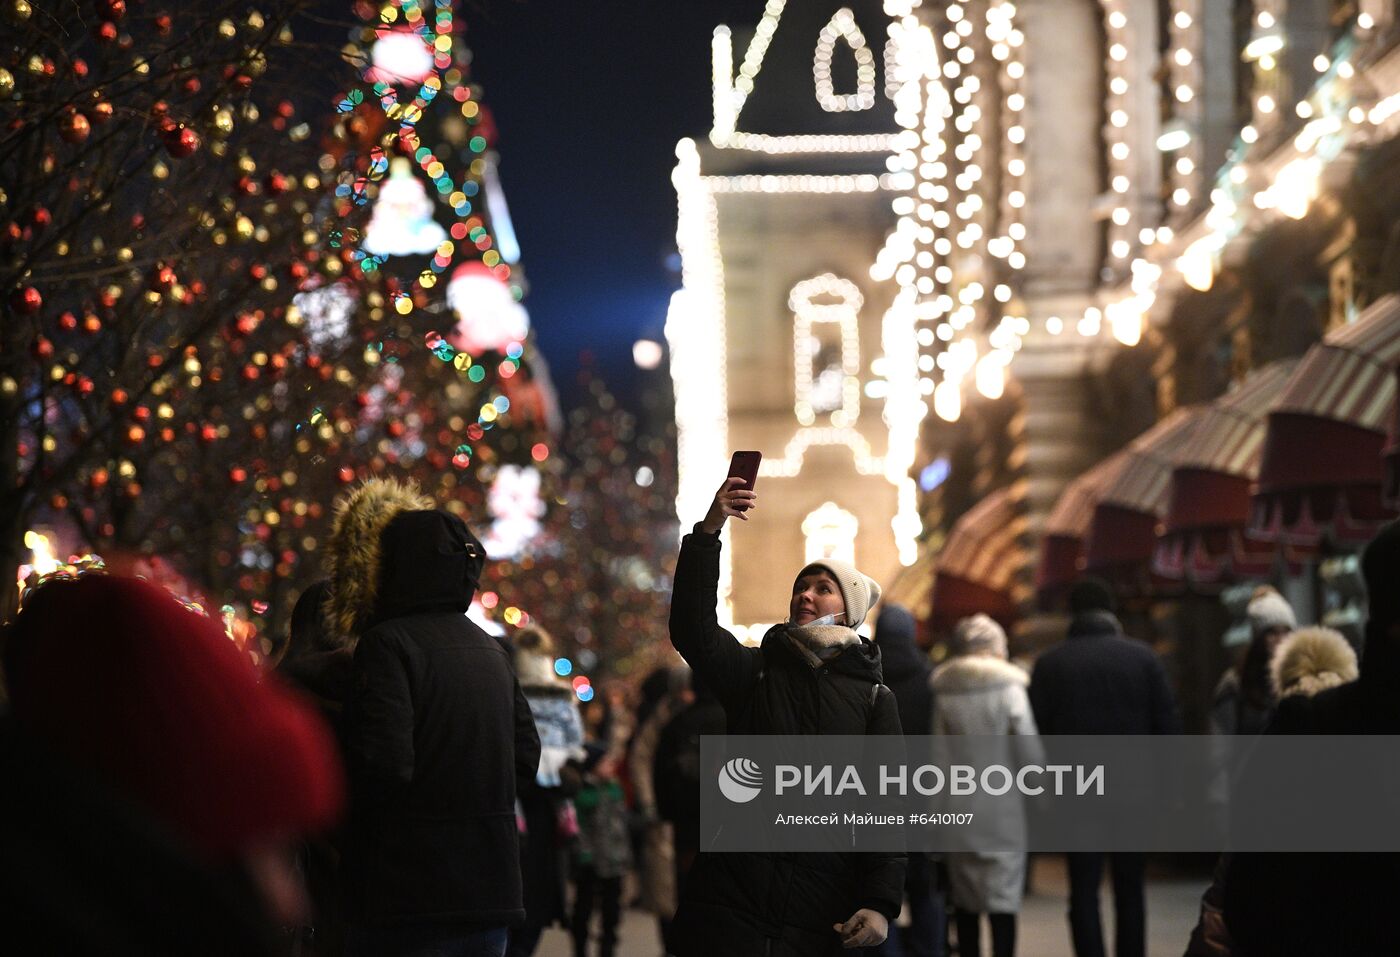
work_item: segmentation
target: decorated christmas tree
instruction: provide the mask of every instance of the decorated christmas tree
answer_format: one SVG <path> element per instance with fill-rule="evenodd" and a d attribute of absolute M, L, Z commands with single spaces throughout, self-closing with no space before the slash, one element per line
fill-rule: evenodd
<path fill-rule="evenodd" d="M 450 3 L 363 5 L 340 27 L 315 17 L 300 40 L 304 3 L 272 0 L 253 13 L 239 2 L 165 12 L 104 0 L 95 20 L 88 5 L 56 1 L 37 9 L 13 0 L 10 29 L 0 43 L 0 273 L 6 317 L 0 333 L 0 505 L 0 565 L 39 570 L 73 553 L 99 550 L 113 569 L 147 574 L 216 608 L 230 602 L 266 636 L 279 634 L 294 596 L 317 575 L 332 501 L 346 486 L 373 473 L 409 475 L 481 526 L 501 464 L 528 471 L 551 458 L 549 426 L 557 416 L 546 372 L 530 342 L 514 239 L 499 235 L 507 218 L 488 143 L 495 140 Z M 25 537 L 55 553 L 32 554 Z"/>
<path fill-rule="evenodd" d="M 292 573 L 296 555 L 263 558 L 237 572 L 240 523 L 255 533 L 314 517 L 306 500 L 291 496 L 300 476 L 299 435 L 315 408 L 336 406 L 370 370 L 347 337 L 317 341 L 290 303 L 299 288 L 343 281 L 348 260 L 318 230 L 334 165 L 324 166 L 315 104 L 326 103 L 355 73 L 332 44 L 302 39 L 324 31 L 297 1 L 271 0 L 255 10 L 232 1 L 162 9 L 154 5 L 10 0 L 0 50 L 0 282 L 4 297 L 0 362 L 0 568 L 35 562 L 24 542 L 42 527 L 56 554 L 100 549 L 118 569 L 160 562 L 214 591 L 243 586 L 251 594 Z M 380 295 L 369 289 L 342 318 L 348 332 Z M 320 58 L 324 68 L 308 77 L 306 59 Z"/>

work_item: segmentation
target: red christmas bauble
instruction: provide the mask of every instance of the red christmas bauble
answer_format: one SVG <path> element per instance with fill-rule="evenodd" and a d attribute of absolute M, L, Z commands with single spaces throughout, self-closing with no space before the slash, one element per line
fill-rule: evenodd
<path fill-rule="evenodd" d="M 177 276 L 175 270 L 167 264 L 159 264 L 151 275 L 148 284 L 151 291 L 163 293 L 168 291 L 177 283 Z"/>
<path fill-rule="evenodd" d="M 91 124 L 96 125 L 102 125 L 112 118 L 114 110 L 111 103 L 104 101 L 99 101 L 86 109 L 85 113 Z"/>
<path fill-rule="evenodd" d="M 177 158 L 184 158 L 193 154 L 200 145 L 200 139 L 197 133 L 188 127 L 182 125 L 178 125 L 162 134 L 165 147 L 170 155 Z"/>
<path fill-rule="evenodd" d="M 97 0 L 96 5 L 97 14 L 102 20 L 113 21 L 119 20 L 125 16 L 126 10 L 125 0 Z"/>
<path fill-rule="evenodd" d="M 43 303 L 42 295 L 37 289 L 31 286 L 16 290 L 12 295 L 10 301 L 11 306 L 14 311 L 26 315 L 32 315 L 38 312 Z"/>
<path fill-rule="evenodd" d="M 67 111 L 60 121 L 59 130 L 61 138 L 72 144 L 79 144 L 85 141 L 90 133 L 90 123 L 86 116 L 74 110 Z"/>

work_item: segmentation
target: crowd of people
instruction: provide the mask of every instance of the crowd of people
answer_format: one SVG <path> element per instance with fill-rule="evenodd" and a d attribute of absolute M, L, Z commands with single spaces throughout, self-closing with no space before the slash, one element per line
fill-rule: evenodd
<path fill-rule="evenodd" d="M 681 957 L 816 957 L 858 950 L 883 956 L 980 955 L 986 930 L 994 957 L 1014 955 L 1028 865 L 1025 852 L 875 853 L 711 853 L 701 846 L 701 737 L 715 734 L 1010 735 L 1033 748 L 1044 734 L 1180 734 L 1178 709 L 1158 656 L 1123 633 L 1109 588 L 1089 579 L 1073 588 L 1067 637 L 1026 668 L 1010 659 L 1006 631 L 986 614 L 959 621 L 937 666 L 916 642 L 916 620 L 851 563 L 827 557 L 797 569 L 786 619 L 753 647 L 738 642 L 717 620 L 722 526 L 753 517 L 758 495 L 730 478 L 680 547 L 668 630 L 680 661 L 657 669 L 634 689 L 612 688 L 585 703 L 555 668 L 560 651 L 546 629 L 533 624 L 505 637 L 487 634 L 466 615 L 487 557 L 467 525 L 410 486 L 374 479 L 338 501 L 324 580 L 301 594 L 272 677 L 259 673 L 209 618 L 141 579 L 90 573 L 33 587 L 2 635 L 9 713 L 0 719 L 1 939 L 18 953 L 530 956 L 550 926 L 566 929 L 576 957 L 615 956 L 625 906 L 655 915 L 653 952 Z M 1381 532 L 1363 557 L 1371 611 L 1361 661 L 1341 634 L 1300 624 L 1280 593 L 1261 587 L 1247 607 L 1251 638 L 1215 691 L 1213 733 L 1392 733 L 1400 720 L 1400 523 Z M 1384 902 L 1400 880 L 1394 855 L 1238 855 L 1221 857 L 1185 957 L 1400 953 Z M 1129 853 L 1070 853 L 1068 934 L 1077 957 L 1107 955 L 1098 893 L 1106 870 L 1113 890 L 1115 957 L 1146 954 L 1145 855 Z M 861 630 L 876 609 L 873 642 Z"/>

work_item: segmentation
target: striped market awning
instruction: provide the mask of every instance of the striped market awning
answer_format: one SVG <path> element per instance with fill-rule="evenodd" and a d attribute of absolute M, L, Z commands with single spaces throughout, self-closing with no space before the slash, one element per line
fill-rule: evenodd
<path fill-rule="evenodd" d="M 1085 569 L 1093 574 L 1113 579 L 1122 587 L 1146 586 L 1150 575 L 1150 563 L 1155 549 L 1158 527 L 1167 514 L 1171 475 L 1178 453 L 1191 440 L 1209 406 L 1196 405 L 1175 410 L 1128 445 L 1122 452 L 1123 463 L 1116 476 L 1101 489 L 1093 513 L 1085 546 Z"/>
<path fill-rule="evenodd" d="M 1216 583 L 1239 577 L 1262 577 L 1272 569 L 1275 547 L 1249 538 L 1244 533 L 1250 517 L 1251 490 L 1258 473 L 1266 432 L 1267 414 L 1284 390 L 1299 361 L 1295 358 L 1276 362 L 1250 373 L 1238 386 L 1210 404 L 1190 438 L 1179 451 L 1172 471 L 1164 532 L 1159 536 L 1153 559 L 1154 572 L 1165 577 L 1201 583 Z"/>
<path fill-rule="evenodd" d="M 1026 522 L 1019 503 L 1007 488 L 987 495 L 955 523 L 939 555 L 934 582 L 931 627 L 936 632 L 951 628 L 959 619 L 978 612 L 988 614 L 1009 629 L 1019 615 L 1017 576 L 1025 562 L 1024 541 Z"/>
<path fill-rule="evenodd" d="M 1306 353 L 1270 411 L 1251 519 L 1251 531 L 1263 540 L 1280 542 L 1303 550 L 1317 549 L 1325 539 L 1347 547 L 1361 544 L 1396 513 L 1382 500 L 1383 455 L 1397 394 L 1395 367 L 1400 358 L 1400 297 L 1391 294 L 1375 303 L 1355 322 L 1332 333 Z"/>
<path fill-rule="evenodd" d="M 1084 546 L 1101 492 L 1107 485 L 1111 484 L 1126 465 L 1126 449 L 1108 457 L 1070 482 L 1062 492 L 1047 520 L 1041 542 L 1035 582 L 1038 601 L 1043 608 L 1053 605 L 1055 597 L 1072 585 L 1080 575 Z"/>

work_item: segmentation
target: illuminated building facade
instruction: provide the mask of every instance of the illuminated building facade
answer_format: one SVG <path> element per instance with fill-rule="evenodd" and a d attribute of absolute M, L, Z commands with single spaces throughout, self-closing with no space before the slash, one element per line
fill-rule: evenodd
<path fill-rule="evenodd" d="M 1400 284 L 1385 264 L 1400 261 L 1400 198 L 1387 186 L 1400 107 L 1395 0 L 1078 0 L 844 3 L 824 0 L 768 0 L 751 32 L 718 27 L 712 39 L 715 120 L 707 142 L 681 141 L 675 174 L 684 280 L 668 321 L 680 438 L 680 516 L 701 515 L 732 448 L 762 448 L 764 519 L 735 532 L 728 588 L 736 624 L 772 621 L 790 569 L 815 550 L 852 548 L 858 564 L 893 581 L 898 569 L 935 557 L 964 512 L 995 491 L 1024 525 L 1013 575 L 1011 603 L 1029 611 L 1039 543 L 1068 483 L 1177 407 L 1215 398 L 1269 361 L 1297 355 Z"/>

